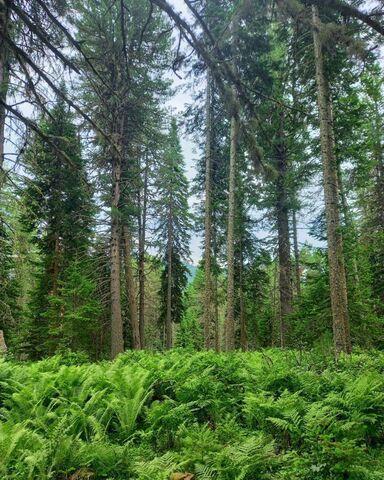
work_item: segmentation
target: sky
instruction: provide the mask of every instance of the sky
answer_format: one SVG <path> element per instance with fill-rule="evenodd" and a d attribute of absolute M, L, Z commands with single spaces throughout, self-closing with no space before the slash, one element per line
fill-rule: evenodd
<path fill-rule="evenodd" d="M 185 72 L 178 72 L 182 78 L 178 78 L 175 74 L 170 73 L 173 82 L 173 86 L 177 87 L 176 93 L 168 102 L 168 106 L 177 114 L 182 114 L 185 110 L 186 105 L 192 103 L 193 95 L 190 84 L 186 87 L 187 80 L 185 77 Z M 196 160 L 201 153 L 192 138 L 185 133 L 184 129 L 180 129 L 181 142 L 186 168 L 186 174 L 189 181 L 192 181 L 196 173 Z M 304 211 L 299 215 L 298 222 L 299 232 L 298 230 L 299 243 L 303 244 L 307 242 L 313 245 L 322 245 L 308 235 L 308 211 Z M 191 240 L 191 260 L 196 265 L 201 258 L 202 252 L 202 236 L 192 231 Z M 321 185 L 320 183 L 310 188 L 310 193 L 313 200 L 312 210 L 320 211 L 323 201 Z M 169 0 L 175 7 L 180 12 L 187 18 L 189 18 L 188 9 L 183 0 Z M 265 238 L 269 236 L 271 232 L 262 230 L 257 232 L 257 238 Z M 189 200 L 191 208 L 197 199 L 191 196 Z M 14 146 L 8 145 L 8 152 L 14 152 Z M 367 0 L 367 6 L 371 6 L 374 2 Z M 23 105 L 23 109 L 28 108 Z M 31 113 L 26 111 L 27 114 Z"/>
<path fill-rule="evenodd" d="M 174 74 L 170 74 L 176 88 L 178 87 L 177 92 L 168 103 L 171 108 L 177 113 L 182 114 L 186 105 L 192 103 L 193 91 L 190 86 L 185 87 L 186 81 L 185 72 L 178 72 L 182 78 L 180 79 Z M 181 142 L 186 168 L 186 174 L 189 181 L 192 181 L 196 173 L 195 163 L 199 155 L 198 148 L 193 139 L 180 129 Z M 309 236 L 308 231 L 308 212 L 304 211 L 299 213 L 297 221 L 298 227 L 298 239 L 300 244 L 308 243 L 312 245 L 322 246 L 322 243 Z M 202 236 L 194 232 L 191 236 L 191 258 L 194 265 L 197 265 L 202 256 Z M 314 198 L 311 208 L 315 207 L 316 211 L 322 207 L 322 191 L 317 184 L 312 189 L 308 189 L 307 193 L 310 193 Z M 172 5 L 188 19 L 188 9 L 183 0 L 169 0 Z M 261 239 L 265 239 L 270 236 L 269 230 L 258 230 L 257 237 Z M 191 209 L 196 201 L 196 197 L 190 197 L 189 202 Z"/>
<path fill-rule="evenodd" d="M 193 91 L 189 85 L 188 89 L 185 85 L 187 80 L 185 76 L 185 72 L 178 72 L 182 78 L 178 78 L 175 74 L 170 75 L 173 81 L 173 86 L 177 88 L 176 93 L 168 102 L 170 107 L 177 113 L 181 115 L 185 110 L 186 105 L 192 102 Z M 196 174 L 195 164 L 199 154 L 197 146 L 191 137 L 185 133 L 184 129 L 180 129 L 181 143 L 184 158 L 186 166 L 186 174 L 189 181 L 192 181 Z M 191 236 L 191 242 L 190 246 L 191 250 L 191 259 L 194 265 L 197 265 L 202 255 L 202 236 L 194 232 Z M 188 10 L 183 0 L 171 0 L 170 3 L 174 5 L 179 12 L 182 12 L 185 17 L 188 17 Z M 189 199 L 189 204 L 192 209 L 197 199 L 192 196 Z"/>

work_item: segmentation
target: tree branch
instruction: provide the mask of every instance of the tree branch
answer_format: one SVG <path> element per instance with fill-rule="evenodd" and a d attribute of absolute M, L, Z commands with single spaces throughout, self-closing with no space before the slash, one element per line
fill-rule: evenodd
<path fill-rule="evenodd" d="M 63 63 L 74 71 L 79 74 L 80 73 L 77 67 L 58 50 L 41 30 L 35 24 L 31 22 L 26 14 L 14 3 L 8 0 L 7 2 L 9 6 L 19 17 L 27 26 L 31 32 L 37 36 Z"/>
<path fill-rule="evenodd" d="M 35 122 L 27 118 L 23 115 L 16 109 L 9 105 L 0 98 L 0 105 L 4 107 L 7 111 L 11 113 L 32 131 L 39 135 L 58 155 L 61 159 L 75 170 L 80 170 L 73 162 L 69 156 L 64 152 L 54 143 L 53 138 L 42 131 Z"/>
<path fill-rule="evenodd" d="M 60 97 L 90 124 L 96 131 L 102 135 L 105 140 L 109 143 L 117 150 L 117 148 L 111 140 L 111 139 L 90 117 L 77 105 L 60 89 L 55 85 L 45 72 L 36 65 L 27 54 L 14 43 L 9 37 L 5 37 L 5 39 L 15 53 L 39 75 L 40 75 L 53 91 Z"/>
<path fill-rule="evenodd" d="M 352 6 L 342 0 L 304 0 L 303 3 L 307 5 L 316 5 L 323 8 L 326 7 L 330 8 L 338 12 L 343 16 L 348 17 L 352 17 L 357 19 L 369 26 L 374 30 L 380 34 L 384 36 L 384 27 L 381 23 L 377 21 L 370 15 L 361 11 L 355 7 Z"/>

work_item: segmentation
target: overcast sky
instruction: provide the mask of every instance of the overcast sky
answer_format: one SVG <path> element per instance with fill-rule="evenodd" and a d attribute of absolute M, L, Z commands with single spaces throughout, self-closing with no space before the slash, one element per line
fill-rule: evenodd
<path fill-rule="evenodd" d="M 186 78 L 179 79 L 176 75 L 172 74 L 172 79 L 175 86 L 179 87 L 175 95 L 169 102 L 170 107 L 180 114 L 184 112 L 186 105 L 192 102 L 193 91 L 188 84 L 188 89 L 184 88 L 187 81 Z M 181 130 L 180 132 L 182 149 L 186 165 L 186 175 L 191 182 L 196 173 L 195 163 L 199 155 L 198 149 L 193 140 Z M 309 243 L 313 245 L 322 245 L 308 235 L 307 216 L 305 212 L 301 212 L 298 217 L 298 235 L 300 244 Z M 202 255 L 202 237 L 193 232 L 191 236 L 191 256 L 194 264 L 197 265 Z M 313 195 L 314 199 L 311 209 L 312 211 L 314 206 L 316 210 L 321 208 L 322 202 L 322 190 L 320 184 L 313 187 Z M 188 9 L 183 0 L 169 0 L 185 17 L 188 17 Z M 264 239 L 270 235 L 270 231 L 261 230 L 257 232 L 257 237 Z M 192 208 L 196 199 L 191 197 L 189 203 Z M 183 72 L 178 72 L 182 76 Z M 313 220 L 313 210 L 311 216 Z"/>
<path fill-rule="evenodd" d="M 190 81 L 186 89 L 187 79 L 185 78 L 179 79 L 175 74 L 170 73 L 175 88 L 178 87 L 176 93 L 169 102 L 169 106 L 177 114 L 182 114 L 185 110 L 186 105 L 191 103 L 193 99 L 193 90 L 191 90 Z M 184 131 L 180 130 L 182 148 L 186 166 L 186 173 L 189 180 L 193 179 L 196 173 L 195 164 L 199 154 L 197 147 L 193 141 L 193 139 L 186 135 Z M 306 242 L 319 245 L 313 238 L 309 237 L 307 224 L 309 215 L 302 211 L 298 218 L 299 236 L 299 242 L 302 244 Z M 191 256 L 194 264 L 197 264 L 201 257 L 202 252 L 201 247 L 202 241 L 202 237 L 193 232 L 191 236 Z M 322 189 L 320 184 L 313 186 L 313 206 L 318 213 L 322 205 Z M 188 17 L 188 9 L 183 0 L 169 0 L 176 8 L 180 12 L 186 17 Z M 269 231 L 260 231 L 256 234 L 260 238 L 264 238 L 269 235 Z M 13 145 L 8 145 L 8 152 L 15 152 Z M 196 199 L 192 197 L 189 199 L 191 208 Z M 373 2 L 367 0 L 367 5 L 371 6 Z M 313 207 L 310 218 L 314 218 Z M 183 78 L 183 72 L 178 72 Z M 28 107 L 23 106 L 23 109 Z M 23 112 L 28 114 L 30 112 Z"/>

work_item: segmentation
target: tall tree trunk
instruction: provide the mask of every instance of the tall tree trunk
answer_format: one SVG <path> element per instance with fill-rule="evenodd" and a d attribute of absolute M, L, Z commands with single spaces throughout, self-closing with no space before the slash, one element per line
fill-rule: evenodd
<path fill-rule="evenodd" d="M 56 297 L 59 293 L 59 281 L 61 266 L 61 258 L 63 254 L 58 232 L 54 232 L 54 248 L 52 257 L 52 261 L 49 268 L 49 274 L 51 278 L 51 287 L 48 293 L 48 297 Z M 61 317 L 60 316 L 62 305 L 59 309 L 55 309 L 57 313 L 54 319 L 46 320 L 49 333 L 48 350 L 49 355 L 53 355 L 60 339 L 60 334 L 57 333 L 62 330 Z"/>
<path fill-rule="evenodd" d="M 217 232 L 215 219 L 212 216 L 213 231 L 212 238 L 213 242 L 212 246 L 213 254 L 212 258 L 214 263 L 215 268 L 215 272 L 212 272 L 212 289 L 213 293 L 214 313 L 215 335 L 214 343 L 216 352 L 219 352 L 221 348 L 220 323 L 219 322 L 219 312 L 218 289 L 218 276 L 216 271 L 217 265 L 218 248 L 217 243 Z"/>
<path fill-rule="evenodd" d="M 4 0 L 0 0 L 0 99 L 5 103 L 8 90 L 9 82 L 8 47 L 7 43 L 5 39 L 9 32 L 9 9 Z M 5 124 L 6 113 L 4 106 L 0 104 L 0 189 L 1 189 L 5 180 L 4 172 L 3 168 L 4 160 Z"/>
<path fill-rule="evenodd" d="M 280 343 L 281 347 L 286 347 L 287 325 L 287 317 L 292 311 L 292 295 L 291 272 L 290 244 L 289 225 L 288 191 L 287 186 L 288 154 L 283 129 L 284 116 L 281 116 L 281 122 L 278 140 L 276 146 L 276 150 L 277 170 L 278 174 L 277 181 L 277 202 L 276 206 L 277 214 L 278 246 L 279 268 L 279 286 L 280 308 Z"/>
<path fill-rule="evenodd" d="M 214 275 L 213 280 L 214 302 L 214 311 L 216 328 L 215 335 L 215 351 L 218 352 L 221 350 L 221 340 L 219 318 L 219 309 L 218 288 L 218 280 L 217 275 Z"/>
<path fill-rule="evenodd" d="M 376 199 L 375 203 L 376 207 L 376 213 L 375 217 L 377 228 L 379 232 L 384 233 L 384 169 L 383 148 L 380 140 L 375 147 L 375 157 L 376 161 L 375 174 L 375 195 Z"/>
<path fill-rule="evenodd" d="M 167 307 L 166 314 L 166 348 L 168 349 L 172 348 L 173 344 L 172 318 L 172 289 L 173 277 L 172 265 L 173 255 L 173 231 L 171 221 L 169 219 L 168 232 L 167 260 L 168 273 L 167 271 L 167 299 L 166 303 Z"/>
<path fill-rule="evenodd" d="M 230 153 L 229 176 L 228 219 L 227 244 L 227 266 L 228 270 L 227 289 L 227 308 L 225 330 L 225 345 L 227 351 L 233 350 L 235 346 L 235 284 L 234 280 L 235 270 L 234 252 L 235 232 L 235 195 L 236 173 L 237 149 L 239 130 L 239 121 L 237 113 L 233 113 L 231 120 L 231 138 Z"/>
<path fill-rule="evenodd" d="M 382 141 L 382 134 L 376 132 L 382 132 L 382 123 L 379 108 L 376 102 L 375 107 L 376 113 L 375 130 L 374 134 L 376 140 L 373 146 L 373 155 L 375 160 L 375 164 L 373 172 L 374 187 L 373 192 L 373 204 L 371 208 L 373 224 L 371 228 L 371 244 L 370 246 L 373 265 L 374 281 L 374 286 L 373 290 L 376 297 L 379 301 L 375 308 L 376 312 L 378 316 L 384 316 L 384 159 Z"/>
<path fill-rule="evenodd" d="M 112 188 L 111 231 L 111 265 L 110 282 L 111 304 L 111 357 L 114 358 L 120 353 L 124 351 L 123 327 L 121 305 L 120 263 L 121 262 L 120 253 L 120 224 L 118 211 L 120 199 L 121 177 L 121 155 L 114 153 L 112 161 Z"/>
<path fill-rule="evenodd" d="M 123 231 L 124 249 L 124 259 L 125 277 L 129 309 L 129 314 L 132 333 L 132 348 L 137 350 L 141 348 L 137 308 L 135 284 L 134 280 L 132 264 L 132 239 L 131 234 L 127 226 L 124 224 L 122 231 Z"/>
<path fill-rule="evenodd" d="M 276 257 L 274 264 L 273 272 L 272 295 L 271 294 L 272 300 L 272 306 L 273 304 L 271 323 L 271 346 L 274 347 L 281 342 L 279 342 L 280 337 L 279 333 L 280 329 L 279 321 L 280 317 L 280 302 L 278 298 L 278 284 L 277 286 L 278 281 L 278 277 L 279 269 L 278 260 Z"/>
<path fill-rule="evenodd" d="M 241 245 L 239 273 L 239 299 L 240 321 L 240 346 L 243 352 L 248 350 L 248 341 L 246 320 L 245 311 L 244 289 L 243 266 L 243 258 L 242 245 Z"/>
<path fill-rule="evenodd" d="M 213 295 L 212 262 L 212 137 L 211 133 L 212 127 L 212 81 L 209 68 L 207 74 L 206 99 L 206 134 L 205 157 L 205 221 L 204 244 L 204 276 L 205 280 L 204 291 L 204 312 L 203 316 L 204 332 L 204 344 L 206 349 L 211 349 L 215 347 L 215 339 L 217 326 L 215 322 L 215 317 Z"/>
<path fill-rule="evenodd" d="M 359 275 L 358 260 L 355 248 L 358 242 L 357 232 L 355 226 L 354 221 L 347 199 L 344 187 L 344 183 L 340 165 L 338 165 L 338 178 L 342 213 L 346 230 L 346 234 L 344 240 L 344 248 L 346 245 L 345 241 L 349 239 L 345 253 L 346 258 L 349 257 L 352 264 L 352 275 L 348 275 L 348 268 L 346 271 L 347 279 L 349 277 L 354 283 L 355 291 L 359 292 L 359 288 L 360 280 Z"/>
<path fill-rule="evenodd" d="M 295 267 L 296 293 L 299 297 L 301 293 L 301 281 L 300 262 L 300 258 L 298 242 L 297 220 L 296 216 L 296 212 L 295 208 L 292 212 L 292 219 L 293 239 L 294 253 L 295 263 Z"/>
<path fill-rule="evenodd" d="M 377 250 L 376 255 L 377 261 L 377 269 L 376 273 L 377 277 L 379 298 L 381 304 L 377 310 L 379 315 L 384 316 L 384 165 L 382 152 L 380 153 L 381 157 L 378 162 L 376 169 L 376 183 L 375 187 L 376 199 L 376 223 L 378 236 L 377 243 Z M 381 144 L 380 147 L 382 149 Z"/>
<path fill-rule="evenodd" d="M 321 24 L 317 7 L 312 5 L 314 50 L 315 54 L 316 77 L 320 125 L 321 148 L 323 165 L 323 176 L 328 246 L 328 256 L 330 275 L 330 291 L 333 322 L 333 330 L 335 351 L 336 355 L 342 352 L 350 353 L 351 347 L 349 328 L 349 322 L 346 278 L 341 228 L 338 196 L 339 192 L 337 169 L 337 164 L 334 147 L 334 135 L 331 115 L 332 111 L 329 87 L 325 71 L 321 40 L 320 35 Z"/>
<path fill-rule="evenodd" d="M 62 250 L 58 233 L 56 230 L 55 237 L 55 242 L 53 258 L 51 266 L 52 287 L 49 293 L 50 296 L 56 296 L 58 293 L 59 278 L 60 270 L 60 258 L 62 254 Z"/>
<path fill-rule="evenodd" d="M 143 183 L 142 204 L 141 212 L 139 214 L 139 241 L 138 264 L 139 286 L 139 325 L 140 345 L 143 350 L 145 347 L 145 254 L 147 210 L 148 194 L 148 159 L 145 155 L 144 179 Z M 139 205 L 141 205 L 141 196 L 139 191 Z"/>

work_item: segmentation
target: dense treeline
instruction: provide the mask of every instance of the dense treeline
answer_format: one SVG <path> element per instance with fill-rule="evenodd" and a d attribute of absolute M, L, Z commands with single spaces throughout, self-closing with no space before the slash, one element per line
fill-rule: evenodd
<path fill-rule="evenodd" d="M 318 345 L 349 354 L 353 346 L 382 348 L 383 344 L 384 294 L 384 234 L 383 79 L 379 53 L 384 32 L 383 2 L 292 0 L 207 0 L 171 2 L 164 0 L 64 0 L 0 0 L 0 241 L 0 323 L 8 348 L 19 359 L 38 359 L 67 349 L 86 353 L 91 359 L 112 358 L 127 349 L 160 349 L 182 346 L 197 349 L 244 350 L 275 346 L 305 349 Z M 179 116 L 168 106 L 176 93 L 172 83 L 174 74 L 184 79 L 184 87 L 192 89 L 191 102 Z M 191 242 L 199 234 L 202 238 L 202 255 L 197 269 L 191 267 Z M 196 158 L 183 158 L 181 137 L 186 131 L 196 144 Z M 189 183 L 185 168 L 194 162 L 196 176 Z"/>

